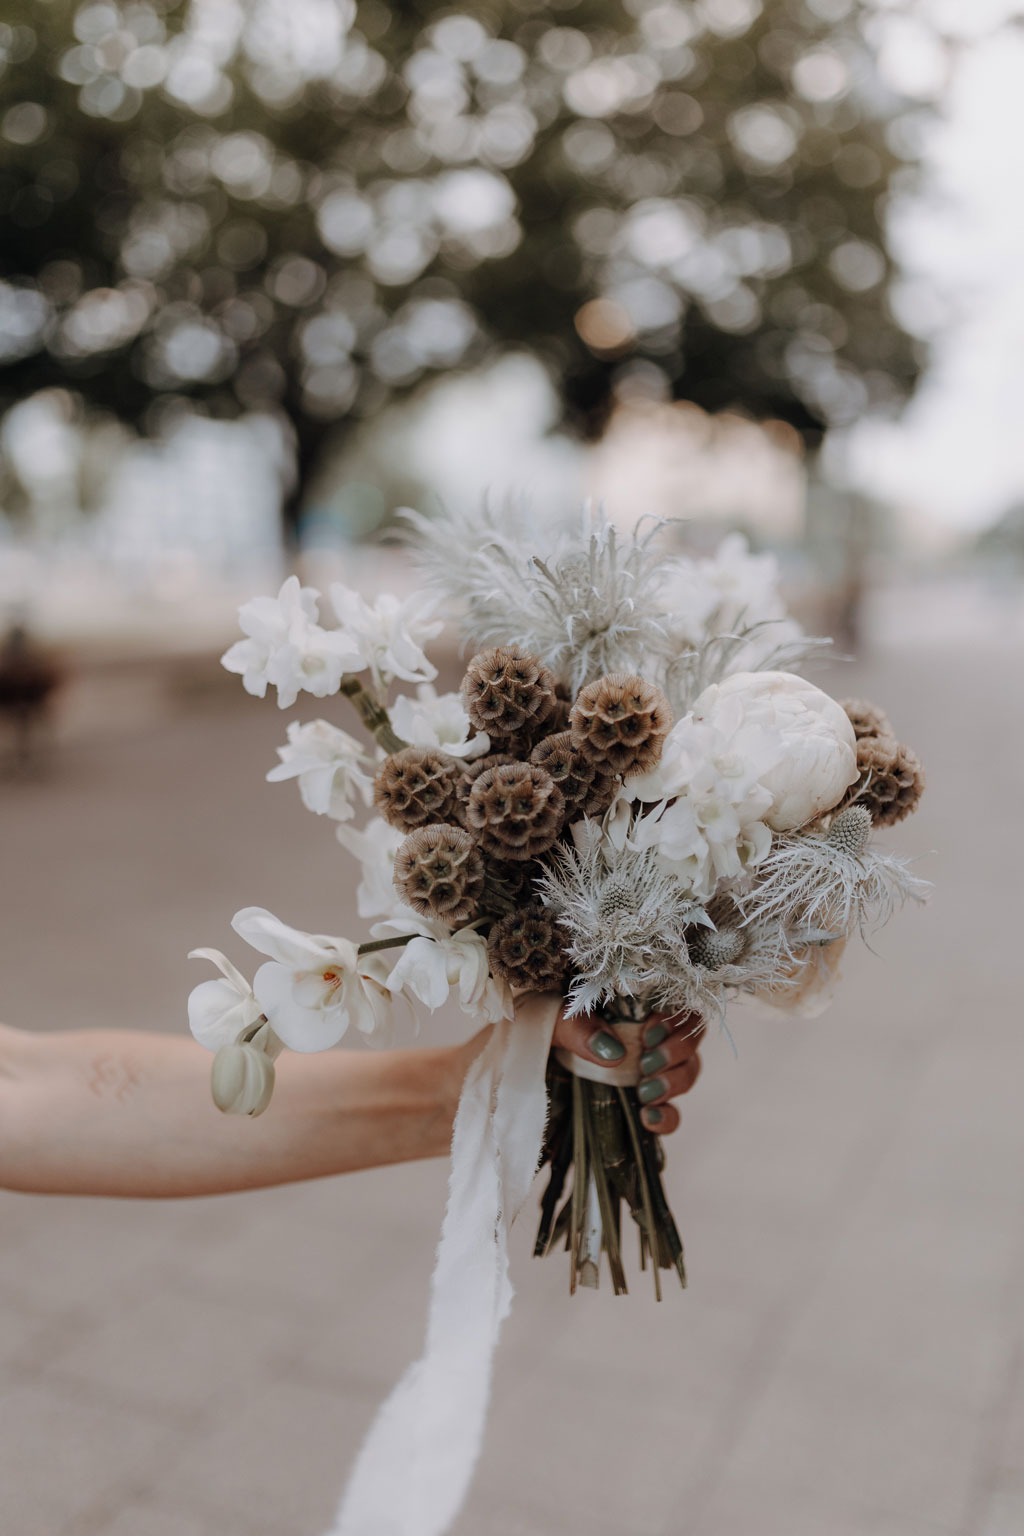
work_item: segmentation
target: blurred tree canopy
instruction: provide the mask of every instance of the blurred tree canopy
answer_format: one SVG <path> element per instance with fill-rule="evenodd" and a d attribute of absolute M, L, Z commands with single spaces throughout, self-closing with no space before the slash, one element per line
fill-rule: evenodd
<path fill-rule="evenodd" d="M 598 431 L 617 389 L 630 387 L 787 420 L 805 437 L 906 396 L 918 369 L 917 346 L 892 316 L 883 228 L 888 197 L 914 157 L 913 112 L 881 80 L 872 60 L 876 5 L 856 0 L 463 0 L 448 10 L 414 0 L 8 0 L 0 30 L 0 204 L 7 211 L 0 260 L 0 411 L 36 390 L 57 386 L 77 392 L 89 408 L 152 433 L 189 408 L 227 417 L 260 409 L 285 415 L 293 430 L 299 473 L 294 512 L 328 437 L 436 372 L 471 365 L 508 346 L 531 348 L 549 367 L 577 429 Z"/>

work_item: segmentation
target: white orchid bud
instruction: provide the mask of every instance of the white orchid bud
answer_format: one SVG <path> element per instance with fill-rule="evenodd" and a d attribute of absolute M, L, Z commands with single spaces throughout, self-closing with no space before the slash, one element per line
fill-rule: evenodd
<path fill-rule="evenodd" d="M 275 1080 L 275 1068 L 268 1056 L 255 1045 L 239 1042 L 219 1048 L 214 1058 L 211 1075 L 211 1089 L 214 1103 L 222 1112 L 258 1116 L 268 1107 L 272 1096 Z"/>

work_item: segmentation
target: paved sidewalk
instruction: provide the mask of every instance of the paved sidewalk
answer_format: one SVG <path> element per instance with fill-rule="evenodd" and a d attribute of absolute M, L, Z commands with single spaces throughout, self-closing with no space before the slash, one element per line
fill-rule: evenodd
<path fill-rule="evenodd" d="M 938 885 L 931 909 L 898 918 L 870 953 L 852 949 L 840 1002 L 812 1024 L 750 1009 L 733 1015 L 738 1061 L 721 1039 L 708 1042 L 705 1075 L 669 1148 L 671 1196 L 686 1240 L 692 1288 L 656 1307 L 642 1284 L 627 1300 L 584 1294 L 569 1302 L 564 1264 L 527 1260 L 528 1230 L 517 1235 L 517 1302 L 500 1352 L 486 1452 L 458 1536 L 1019 1536 L 1024 1529 L 1024 1157 L 1018 865 L 1024 838 L 1022 656 L 936 645 L 852 668 L 832 689 L 878 697 L 927 762 L 931 784 L 921 814 L 892 840 L 928 857 L 923 869 Z M 419 1347 L 446 1174 L 440 1162 L 260 1194 L 163 1205 L 0 1196 L 0 1528 L 5 1536 L 315 1536 L 325 1527 L 348 1464 L 376 1405 Z M 211 694 L 204 714 L 70 743 L 46 782 L 0 784 L 0 844 L 4 858 L 3 1017 L 31 1029 L 105 1024 L 179 1030 L 196 969 L 184 956 L 197 943 L 232 946 L 228 923 L 237 906 L 261 902 L 301 926 L 359 931 L 346 904 L 352 881 L 328 828 L 302 810 L 293 786 L 262 783 L 285 725 L 273 706 Z"/>

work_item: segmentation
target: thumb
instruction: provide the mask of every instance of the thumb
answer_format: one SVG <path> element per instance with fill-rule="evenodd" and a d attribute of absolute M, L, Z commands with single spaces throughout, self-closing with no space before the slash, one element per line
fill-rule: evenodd
<path fill-rule="evenodd" d="M 553 1044 L 597 1065 L 610 1065 L 622 1060 L 626 1054 L 626 1046 L 608 1023 L 589 1014 L 567 1019 L 563 1014 L 556 1025 L 553 1038 Z"/>

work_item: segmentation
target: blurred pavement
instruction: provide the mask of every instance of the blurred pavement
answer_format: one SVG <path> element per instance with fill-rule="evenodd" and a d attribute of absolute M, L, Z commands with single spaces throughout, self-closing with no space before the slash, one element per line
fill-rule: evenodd
<path fill-rule="evenodd" d="M 937 884 L 931 908 L 903 913 L 868 952 L 850 949 L 845 987 L 829 1015 L 810 1023 L 747 1008 L 732 1014 L 738 1061 L 717 1037 L 669 1150 L 671 1196 L 687 1246 L 691 1288 L 656 1307 L 640 1275 L 631 1296 L 569 1295 L 564 1261 L 530 1262 L 531 1220 L 517 1237 L 515 1306 L 498 1358 L 490 1428 L 478 1476 L 456 1536 L 1019 1536 L 1024 1529 L 1024 1142 L 1019 863 L 1024 831 L 1020 632 L 1011 647 L 937 639 L 829 674 L 832 692 L 876 697 L 926 762 L 930 787 L 919 816 L 892 836 Z M 429 1274 L 445 1195 L 445 1166 L 439 1161 L 265 1193 L 170 1204 L 0 1197 L 0 1481 L 3 1536 L 320 1536 L 371 1413 L 421 1345 Z M 69 739 L 40 783 L 0 782 L 0 842 L 5 860 L 2 1017 L 28 1029 L 107 1025 L 184 1030 L 184 996 L 200 977 L 185 951 L 200 943 L 241 951 L 228 926 L 238 906 L 263 903 L 296 925 L 356 934 L 350 869 L 328 826 L 305 813 L 293 786 L 263 783 L 288 717 L 243 697 L 236 686 L 193 693 L 189 714 Z M 426 1021 L 425 1039 L 453 1026 Z"/>

